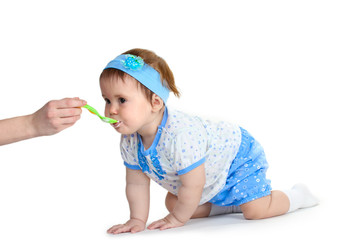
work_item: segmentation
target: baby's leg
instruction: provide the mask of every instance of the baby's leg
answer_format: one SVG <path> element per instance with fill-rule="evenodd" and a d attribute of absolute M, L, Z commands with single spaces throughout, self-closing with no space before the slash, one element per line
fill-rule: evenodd
<path fill-rule="evenodd" d="M 302 208 L 312 207 L 318 204 L 318 200 L 309 190 L 305 185 L 301 184 L 296 184 L 292 189 L 284 191 L 272 191 L 270 195 L 263 197 L 241 205 L 240 206 L 245 218 L 248 219 L 260 219 L 267 218 L 284 214 L 288 212 L 291 212 L 296 210 Z"/>
<path fill-rule="evenodd" d="M 191 218 L 199 218 L 208 217 L 210 213 L 211 209 L 211 203 L 205 203 L 197 208 L 195 212 Z M 177 196 L 174 195 L 168 192 L 168 193 L 165 200 L 166 209 L 167 208 L 169 212 L 172 212 L 176 203 L 178 199 Z"/>
<path fill-rule="evenodd" d="M 287 196 L 287 195 L 280 191 L 272 191 L 270 195 L 251 201 L 241 205 L 240 206 L 245 218 L 251 220 L 267 218 L 284 214 L 288 212 L 289 208 L 289 200 Z"/>

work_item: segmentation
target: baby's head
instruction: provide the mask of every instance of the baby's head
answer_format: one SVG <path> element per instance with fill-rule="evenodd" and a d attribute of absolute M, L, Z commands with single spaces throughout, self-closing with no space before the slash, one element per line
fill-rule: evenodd
<path fill-rule="evenodd" d="M 173 74 L 165 60 L 158 56 L 152 51 L 141 49 L 132 49 L 117 57 L 108 64 L 100 75 L 100 84 L 103 96 L 106 102 L 105 115 L 120 120 L 119 124 L 113 126 L 118 130 L 124 130 L 124 125 L 133 125 L 126 131 L 119 131 L 122 133 L 129 133 L 134 131 L 135 125 L 139 125 L 139 120 L 144 121 L 148 119 L 150 113 L 154 114 L 162 111 L 167 101 L 170 91 L 179 98 L 180 93 L 175 85 Z M 137 124 L 135 122 L 133 118 L 136 118 Z"/>
<path fill-rule="evenodd" d="M 175 84 L 174 78 L 173 74 L 165 60 L 154 53 L 154 52 L 144 49 L 135 48 L 125 52 L 109 63 L 103 71 L 100 76 L 100 81 L 107 79 L 110 80 L 119 79 L 125 81 L 126 77 L 130 76 L 134 77 L 137 81 L 138 85 L 144 93 L 147 98 L 150 102 L 154 93 L 150 87 L 151 86 L 145 86 L 141 81 L 137 79 L 129 73 L 139 73 L 145 69 L 136 69 L 133 71 L 131 71 L 130 66 L 125 67 L 125 61 L 128 55 L 132 55 L 131 59 L 138 57 L 142 59 L 144 65 L 147 64 L 157 72 L 160 76 L 160 80 L 162 85 L 167 88 L 167 90 L 172 92 L 175 96 L 179 97 L 180 94 Z M 155 80 L 151 78 L 154 76 L 148 76 L 147 74 L 146 85 Z M 118 65 L 119 61 L 122 66 Z M 160 93 L 155 93 L 158 95 Z M 114 60 L 118 59 L 118 61 Z M 166 99 L 167 101 L 168 95 Z"/>

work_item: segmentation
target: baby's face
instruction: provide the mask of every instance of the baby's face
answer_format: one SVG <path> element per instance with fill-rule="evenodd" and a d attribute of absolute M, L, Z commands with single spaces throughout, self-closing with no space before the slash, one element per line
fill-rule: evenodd
<path fill-rule="evenodd" d="M 105 110 L 105 116 L 118 120 L 119 122 L 111 125 L 121 134 L 131 134 L 136 132 L 140 132 L 151 120 L 152 106 L 150 102 L 149 102 L 140 88 L 136 80 L 129 75 L 125 75 L 124 80 L 120 79 L 100 79 L 100 86 L 102 95 L 106 103 Z"/>

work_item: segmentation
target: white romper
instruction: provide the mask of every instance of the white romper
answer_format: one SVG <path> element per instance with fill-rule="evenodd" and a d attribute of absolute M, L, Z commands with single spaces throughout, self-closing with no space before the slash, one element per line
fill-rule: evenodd
<path fill-rule="evenodd" d="M 209 201 L 218 193 L 222 190 L 226 183 L 229 169 L 233 160 L 238 152 L 241 142 L 241 131 L 239 126 L 224 122 L 214 122 L 202 120 L 201 118 L 188 115 L 179 111 L 172 111 L 165 109 L 164 116 L 153 143 L 149 149 L 144 149 L 140 135 L 136 133 L 129 135 L 122 135 L 121 140 L 121 153 L 125 166 L 131 169 L 137 170 L 141 170 L 149 177 L 171 193 L 177 196 L 181 182 L 178 176 L 189 172 L 204 163 L 205 165 L 206 181 L 201 198 L 200 205 Z"/>

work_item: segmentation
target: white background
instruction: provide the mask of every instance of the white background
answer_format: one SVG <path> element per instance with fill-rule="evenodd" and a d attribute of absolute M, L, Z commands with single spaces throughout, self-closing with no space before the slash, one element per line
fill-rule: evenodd
<path fill-rule="evenodd" d="M 104 105 L 98 85 L 98 77 L 106 63 L 126 50 L 137 47 L 153 50 L 168 62 L 175 75 L 177 84 L 182 93 L 180 100 L 170 97 L 169 106 L 197 115 L 234 122 L 246 128 L 264 146 L 270 165 L 268 173 L 274 189 L 286 189 L 298 182 L 305 182 L 322 201 L 318 207 L 300 211 L 280 217 L 258 221 L 247 221 L 240 215 L 230 215 L 191 221 L 182 228 L 165 231 L 147 231 L 134 235 L 126 234 L 118 236 L 106 235 L 106 230 L 114 224 L 126 222 L 129 215 L 124 189 L 124 168 L 119 151 L 119 135 L 111 128 L 86 111 L 76 125 L 54 136 L 38 138 L 0 147 L 0 239 L 12 240 L 16 239 L 110 239 L 114 238 L 167 239 L 192 236 L 202 239 L 224 236 L 229 239 L 285 239 L 304 237 L 320 237 L 343 236 L 340 222 L 336 218 L 343 215 L 343 114 L 344 18 L 342 1 L 168 1 L 104 1 L 64 1 L 18 1 L 0 1 L 0 119 L 33 113 L 49 100 L 78 96 L 102 112 Z M 152 183 L 150 222 L 165 216 L 164 199 L 166 192 Z"/>

